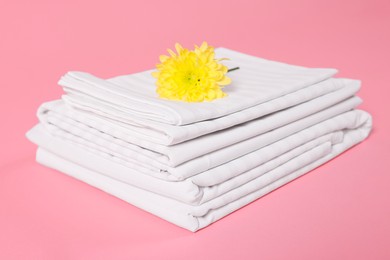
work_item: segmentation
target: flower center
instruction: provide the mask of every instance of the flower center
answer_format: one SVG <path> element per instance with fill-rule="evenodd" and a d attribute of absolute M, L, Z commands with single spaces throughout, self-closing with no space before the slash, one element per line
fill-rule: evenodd
<path fill-rule="evenodd" d="M 184 80 L 187 85 L 192 86 L 196 86 L 200 85 L 201 79 L 199 75 L 197 75 L 197 73 L 192 72 L 188 72 L 188 73 L 184 75 Z"/>

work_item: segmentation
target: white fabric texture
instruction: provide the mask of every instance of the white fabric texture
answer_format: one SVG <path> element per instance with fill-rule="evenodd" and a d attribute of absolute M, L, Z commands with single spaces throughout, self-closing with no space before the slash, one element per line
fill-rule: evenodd
<path fill-rule="evenodd" d="M 176 125 L 183 125 L 206 120 L 223 116 L 236 112 L 290 93 L 332 77 L 338 71 L 334 69 L 312 69 L 263 59 L 223 48 L 217 48 L 216 53 L 217 58 L 227 57 L 235 63 L 225 65 L 232 67 L 238 66 L 241 68 L 228 74 L 232 80 L 232 84 L 224 88 L 229 97 L 208 102 L 196 103 L 174 102 L 158 98 L 155 89 L 155 80 L 151 75 L 151 70 L 127 76 L 120 76 L 107 81 L 84 72 L 68 72 L 58 83 L 63 87 L 69 98 L 74 97 L 84 98 L 94 97 L 93 101 L 96 105 L 95 109 L 99 111 L 101 103 L 110 106 L 119 111 L 136 118 L 145 119 Z"/>
<path fill-rule="evenodd" d="M 183 180 L 189 177 L 219 166 L 223 168 L 229 168 L 228 162 L 288 136 L 329 118 L 352 109 L 362 101 L 356 97 L 352 97 L 306 117 L 299 119 L 301 115 L 295 117 L 288 111 L 283 111 L 263 120 L 253 121 L 245 125 L 221 131 L 199 138 L 178 145 L 180 150 L 168 158 L 175 159 L 174 155 L 180 155 L 184 153 L 187 157 L 195 152 L 196 148 L 202 151 L 194 154 L 193 159 L 175 167 L 170 167 L 164 164 L 166 155 L 143 148 L 121 139 L 117 136 L 113 136 L 93 127 L 84 125 L 81 121 L 72 120 L 60 115 L 67 110 L 63 109 L 58 109 L 54 120 L 50 115 L 51 110 L 44 110 L 39 116 L 43 125 L 53 135 L 76 144 L 93 149 L 101 155 L 146 174 L 159 178 L 170 180 Z M 273 125 L 282 123 L 287 120 L 294 122 L 275 129 Z M 305 109 L 303 110 L 311 113 L 316 110 Z M 72 115 L 79 113 L 73 110 Z M 288 113 L 281 117 L 280 113 Z M 261 131 L 265 129 L 274 131 Z M 246 134 L 250 138 L 244 138 Z M 171 149 L 177 148 L 171 145 Z"/>
<path fill-rule="evenodd" d="M 149 164 L 156 164 L 158 171 L 163 170 L 173 174 L 179 179 L 185 178 L 184 174 L 198 173 L 207 169 L 202 168 L 210 161 L 207 157 L 200 158 L 196 160 L 193 159 L 229 146 L 239 154 L 239 150 L 233 149 L 233 145 L 279 127 L 309 116 L 333 106 L 337 109 L 343 101 L 347 100 L 352 106 L 345 108 L 350 109 L 359 103 L 358 98 L 349 98 L 358 91 L 360 85 L 358 81 L 348 80 L 340 80 L 337 89 L 331 92 L 276 113 L 281 105 L 270 111 L 271 115 L 264 116 L 243 124 L 196 138 L 179 144 L 168 146 L 157 144 L 150 140 L 149 136 L 141 136 L 131 127 L 116 124 L 109 119 L 83 112 L 72 109 L 66 109 L 64 104 L 60 100 L 42 105 L 38 112 L 38 116 L 42 122 L 49 123 L 44 124 L 52 128 L 56 126 L 72 134 L 97 143 L 102 150 L 111 147 L 111 153 L 117 153 L 119 149 L 125 156 L 138 156 L 137 161 Z M 228 122 L 231 117 L 227 116 L 216 120 Z M 285 99 L 279 98 L 278 104 L 284 104 Z M 245 110 L 240 113 L 244 119 L 247 114 Z M 209 125 L 219 125 L 210 119 Z M 210 163 L 209 167 L 214 167 L 218 165 Z M 117 143 L 119 148 L 116 149 L 112 148 Z M 153 162 L 142 156 L 152 158 Z M 102 138 L 101 132 L 107 134 Z M 223 158 L 229 158 L 224 153 Z M 191 160 L 191 163 L 182 164 Z M 340 113 L 345 111 L 338 111 L 334 113 Z M 236 118 L 240 117 L 237 112 Z"/>
<path fill-rule="evenodd" d="M 367 137 L 372 127 L 371 115 L 355 108 L 362 102 L 356 94 L 360 87 L 360 80 L 332 78 L 337 71 L 333 69 L 311 69 L 263 59 L 222 48 L 215 51 L 217 58 L 230 58 L 228 67 L 240 66 L 240 69 L 229 73 L 233 83 L 224 89 L 229 96 L 211 102 L 187 103 L 157 98 L 151 71 L 143 72 L 104 80 L 84 72 L 69 72 L 60 79 L 59 84 L 65 92 L 61 99 L 43 103 L 37 113 L 40 123 L 27 133 L 27 137 L 38 146 L 37 161 L 96 187 L 188 230 L 195 231 L 201 229 L 258 198 L 319 166 Z"/>
<path fill-rule="evenodd" d="M 37 126 L 36 134 L 30 134 L 30 139 L 39 146 L 64 158 L 117 180 L 190 204 L 202 204 L 240 186 L 258 175 L 274 169 L 298 156 L 324 144 L 333 145 L 341 143 L 345 132 L 354 131 L 360 132 L 361 136 L 366 136 L 370 128 L 369 116 L 363 112 L 354 110 L 328 119 L 266 146 L 222 165 L 188 178 L 183 181 L 166 181 L 146 175 L 132 167 L 128 167 L 114 162 L 110 157 L 103 158 L 95 153 L 93 149 L 88 150 L 51 135 L 41 125 Z"/>
<path fill-rule="evenodd" d="M 361 82 L 342 79 L 335 79 L 331 78 L 284 95 L 240 111 L 210 120 L 203 121 L 178 127 L 178 126 L 161 123 L 145 119 L 140 119 L 130 114 L 120 111 L 120 108 L 115 108 L 116 103 L 108 104 L 100 100 L 79 93 L 76 95 L 69 94 L 63 96 L 63 100 L 72 107 L 88 112 L 90 111 L 94 116 L 99 115 L 113 121 L 110 127 L 118 128 L 122 127 L 132 129 L 134 138 L 146 139 L 156 144 L 169 145 L 180 143 L 203 135 L 237 125 L 286 108 L 311 100 L 320 96 L 334 92 L 342 88 L 347 86 L 348 89 L 358 88 Z M 120 81 L 119 83 L 125 84 Z"/>
<path fill-rule="evenodd" d="M 333 137 L 325 135 L 320 139 L 293 155 L 287 160 L 280 159 L 284 154 L 278 158 L 281 162 L 276 162 L 277 167 L 269 167 L 267 172 L 256 168 L 239 177 L 245 179 L 241 185 L 214 198 L 197 205 L 190 205 L 146 190 L 108 176 L 101 173 L 101 169 L 96 164 L 99 160 L 91 164 L 96 169 L 91 169 L 66 159 L 42 148 L 38 149 L 37 158 L 38 162 L 65 173 L 111 194 L 186 229 L 195 231 L 208 225 L 260 197 L 311 170 L 329 160 L 367 137 L 371 127 L 370 117 L 366 112 L 354 110 L 330 119 L 330 125 L 341 127 L 342 131 L 334 132 Z M 29 138 L 38 142 L 39 135 L 46 131 L 41 127 L 36 127 L 29 132 Z M 114 167 L 115 163 L 108 162 L 107 168 Z M 170 184 L 175 184 L 178 182 L 166 182 Z M 73 150 L 66 154 L 73 154 Z M 83 165 L 89 160 L 84 160 Z M 88 159 L 93 158 L 88 155 Z M 112 174 L 113 170 L 108 171 Z"/>

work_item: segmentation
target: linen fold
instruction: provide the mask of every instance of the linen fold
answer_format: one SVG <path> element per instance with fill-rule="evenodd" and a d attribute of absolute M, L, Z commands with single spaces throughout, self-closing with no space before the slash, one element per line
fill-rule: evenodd
<path fill-rule="evenodd" d="M 342 142 L 337 142 L 337 136 L 334 145 L 331 141 L 324 142 L 304 152 L 267 172 L 253 178 L 249 181 L 215 198 L 198 205 L 190 205 L 168 197 L 157 194 L 112 178 L 65 159 L 64 158 L 42 148 L 38 148 L 37 161 L 47 166 L 58 170 L 75 178 L 83 181 L 110 194 L 122 199 L 136 206 L 160 217 L 168 221 L 191 231 L 196 231 L 210 224 L 283 185 L 299 177 L 329 160 L 366 138 L 370 130 L 371 124 L 371 119 L 369 115 L 362 111 L 352 111 L 353 115 L 349 114 L 351 117 L 349 122 L 355 121 L 355 126 L 359 126 L 358 128 L 346 130 L 343 134 Z M 36 133 L 30 133 L 30 137 Z M 346 118 L 340 118 L 341 121 Z"/>
<path fill-rule="evenodd" d="M 367 138 L 372 128 L 372 118 L 368 113 L 357 108 L 362 101 L 357 95 L 361 85 L 359 80 L 334 77 L 338 70 L 333 69 L 307 68 L 264 59 L 222 48 L 216 48 L 216 58 L 228 57 L 227 66 L 241 68 L 229 73 L 232 84 L 224 88 L 227 97 L 210 102 L 194 103 L 177 102 L 159 98 L 155 91 L 155 80 L 148 71 L 106 79 L 102 79 L 88 73 L 74 71 L 66 73 L 58 82 L 65 92 L 60 99 L 42 103 L 37 112 L 39 123 L 27 133 L 27 138 L 38 146 L 37 155 L 38 162 L 84 182 L 190 231 L 197 231 L 255 200 L 314 169 Z"/>

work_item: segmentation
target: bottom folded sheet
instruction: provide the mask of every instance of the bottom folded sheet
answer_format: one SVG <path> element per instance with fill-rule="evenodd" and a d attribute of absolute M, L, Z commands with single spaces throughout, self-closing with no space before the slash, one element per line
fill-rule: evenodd
<path fill-rule="evenodd" d="M 199 205 L 191 205 L 143 189 L 109 177 L 75 163 L 67 160 L 41 147 L 37 149 L 37 161 L 44 165 L 62 172 L 66 174 L 89 184 L 151 213 L 156 215 L 168 221 L 191 231 L 196 231 L 207 226 L 221 218 L 291 181 L 326 162 L 366 138 L 371 128 L 371 119 L 368 114 L 362 112 L 366 117 L 367 122 L 362 128 L 345 131 L 342 141 L 334 144 L 331 142 L 323 142 L 311 149 L 306 151 L 290 160 L 258 177 L 214 199 Z M 30 138 L 35 133 L 31 132 Z"/>

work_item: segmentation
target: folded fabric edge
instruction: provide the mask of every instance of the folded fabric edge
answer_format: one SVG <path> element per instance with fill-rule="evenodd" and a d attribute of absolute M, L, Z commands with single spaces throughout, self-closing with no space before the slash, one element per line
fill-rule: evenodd
<path fill-rule="evenodd" d="M 163 209 L 161 213 L 159 210 L 145 208 L 145 205 L 140 205 L 131 201 L 128 201 L 129 197 L 125 194 L 127 199 L 122 196 L 117 194 L 117 187 L 112 192 L 108 187 L 108 190 L 97 187 L 134 205 L 159 216 L 177 225 L 194 232 L 225 216 L 264 195 L 311 170 L 328 161 L 347 149 L 365 139 L 370 132 L 371 126 L 370 116 L 368 116 L 364 131 L 350 132 L 354 135 L 347 135 L 346 142 L 342 145 L 338 145 L 335 152 L 299 170 L 295 174 L 291 174 L 276 181 L 275 183 L 264 190 L 252 193 L 221 207 L 213 209 L 203 216 L 195 218 L 191 215 L 183 216 L 176 216 L 173 212 L 169 212 L 168 216 L 163 212 L 167 209 Z M 72 176 L 72 172 L 65 172 L 64 168 L 59 167 L 55 165 L 55 158 L 47 159 L 40 157 L 38 152 L 37 161 L 47 166 L 66 173 Z M 88 180 L 81 180 L 94 186 L 96 186 L 91 183 L 96 176 L 95 173 L 93 178 Z M 114 181 L 107 177 L 101 176 L 109 181 Z M 124 184 L 119 182 L 119 186 Z M 126 189 L 130 185 L 125 185 Z M 60 157 L 56 159 L 63 160 Z M 79 178 L 73 176 L 77 179 L 81 179 Z"/>
<path fill-rule="evenodd" d="M 170 211 L 163 207 L 162 207 L 160 203 L 155 203 L 149 198 L 156 195 L 131 185 L 126 184 L 110 178 L 101 174 L 96 173 L 64 159 L 59 157 L 52 153 L 41 148 L 37 149 L 36 159 L 38 163 L 58 171 L 105 192 L 112 196 L 116 197 L 140 209 L 144 210 L 165 220 L 171 223 L 188 230 L 194 232 L 199 229 L 199 223 L 197 218 L 192 216 L 189 214 L 184 215 L 175 213 L 174 211 Z M 146 200 L 149 203 L 145 203 Z"/>
<path fill-rule="evenodd" d="M 344 136 L 344 142 L 337 144 L 332 147 L 332 152 L 325 156 L 277 180 L 261 189 L 248 194 L 244 196 L 218 208 L 211 209 L 204 215 L 198 218 L 200 224 L 199 229 L 201 229 L 218 220 L 269 193 L 308 173 L 327 162 L 361 142 L 368 137 L 372 126 L 372 120 L 370 115 L 366 113 L 367 117 L 365 119 L 367 120 L 363 127 L 357 131 L 352 130 Z"/>

